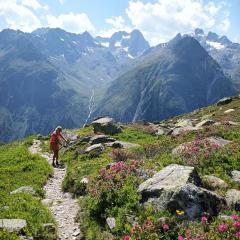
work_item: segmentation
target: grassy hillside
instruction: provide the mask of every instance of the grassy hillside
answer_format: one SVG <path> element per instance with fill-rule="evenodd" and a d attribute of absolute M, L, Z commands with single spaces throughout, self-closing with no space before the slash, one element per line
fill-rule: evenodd
<path fill-rule="evenodd" d="M 43 223 L 52 223 L 54 222 L 47 208 L 41 204 L 41 200 L 44 195 L 43 186 L 46 183 L 48 176 L 52 171 L 46 160 L 37 155 L 33 155 L 28 152 L 28 148 L 32 142 L 33 138 L 31 137 L 23 141 L 0 146 L 0 219 L 24 219 L 27 221 L 27 225 L 22 234 L 25 235 L 34 236 L 34 239 L 51 239 L 43 229 Z M 9 193 L 23 186 L 31 186 L 36 192 L 35 197 L 28 193 L 23 193 L 11 194 Z M 14 234 L 7 233 L 0 230 L 0 239 L 3 240 L 21 239 Z"/>
<path fill-rule="evenodd" d="M 177 135 L 155 135 L 153 125 L 141 122 L 132 124 L 123 125 L 123 132 L 112 136 L 118 140 L 139 144 L 138 148 L 124 149 L 114 149 L 106 146 L 103 153 L 99 155 L 83 153 L 88 145 L 83 139 L 95 135 L 91 126 L 82 129 L 68 130 L 78 135 L 78 140 L 68 148 L 61 151 L 60 158 L 67 166 L 67 172 L 62 186 L 64 191 L 72 192 L 75 196 L 79 197 L 79 202 L 81 209 L 78 218 L 81 230 L 87 240 L 101 240 L 112 239 L 137 240 L 144 239 L 155 240 L 164 239 L 168 240 L 183 239 L 194 240 L 198 239 L 217 240 L 221 239 L 234 240 L 239 239 L 238 223 L 240 218 L 240 211 L 227 210 L 222 212 L 225 218 L 211 217 L 202 212 L 203 218 L 191 222 L 183 219 L 181 209 L 174 214 L 167 211 L 154 210 L 153 207 L 141 205 L 141 196 L 137 190 L 140 184 L 168 165 L 174 163 L 190 166 L 194 166 L 201 177 L 205 175 L 213 175 L 222 179 L 228 184 L 228 189 L 216 189 L 217 194 L 224 196 L 227 190 L 232 188 L 240 190 L 239 184 L 233 182 L 229 174 L 233 170 L 240 170 L 240 99 L 235 97 L 231 103 L 221 106 L 215 105 L 197 110 L 191 113 L 163 121 L 161 124 L 174 125 L 181 120 L 192 119 L 199 123 L 202 119 L 210 119 L 218 123 L 203 127 L 197 131 L 184 131 Z M 27 219 L 28 225 L 25 234 L 34 235 L 36 239 L 52 239 L 42 233 L 42 223 L 53 222 L 46 208 L 41 205 L 40 200 L 43 195 L 42 187 L 46 181 L 51 169 L 44 160 L 38 156 L 34 156 L 28 153 L 27 149 L 33 138 L 29 138 L 22 142 L 18 142 L 0 147 L 0 187 L 1 191 L 0 202 L 1 213 L 0 218 L 22 218 Z M 184 155 L 174 158 L 172 156 L 172 150 L 181 144 L 191 141 L 200 142 L 209 136 L 220 137 L 232 142 L 222 148 L 217 149 L 201 145 L 197 151 L 191 149 Z M 26 194 L 8 195 L 11 191 L 23 185 L 30 185 L 38 192 L 36 197 Z M 0 232 L 0 239 L 19 239 L 14 235 Z M 116 222 L 114 228 L 110 229 L 106 221 L 110 217 L 114 218 Z M 48 141 L 42 141 L 42 151 L 48 151 Z M 86 185 L 81 180 L 86 177 L 90 182 Z M 226 231 L 218 230 L 224 226 L 228 226 Z M 204 187 L 208 187 L 206 182 Z"/>
<path fill-rule="evenodd" d="M 122 133 L 114 136 L 116 139 L 140 144 L 140 148 L 128 150 L 106 148 L 105 152 L 97 157 L 89 155 L 83 153 L 87 145 L 79 140 L 78 144 L 72 147 L 61 156 L 62 161 L 68 163 L 68 172 L 62 187 L 67 191 L 71 191 L 77 195 L 85 195 L 80 199 L 81 211 L 79 218 L 81 228 L 87 239 L 178 239 L 178 236 L 184 236 L 188 239 L 240 239 L 233 234 L 235 230 L 231 228 L 226 233 L 222 233 L 216 230 L 220 224 L 231 224 L 231 220 L 224 220 L 216 217 L 208 220 L 206 227 L 201 221 L 189 222 L 182 220 L 178 214 L 172 216 L 169 212 L 163 211 L 155 211 L 151 208 L 146 208 L 139 204 L 141 198 L 137 192 L 137 188 L 143 180 L 133 169 L 137 169 L 145 173 L 150 177 L 158 171 L 172 163 L 178 163 L 184 165 L 191 165 L 195 166 L 200 176 L 209 175 L 213 175 L 222 179 L 228 184 L 229 188 L 240 189 L 239 185 L 233 182 L 228 173 L 233 170 L 240 170 L 240 125 L 229 125 L 228 120 L 239 124 L 240 120 L 240 100 L 236 98 L 229 104 L 222 106 L 218 106 L 214 105 L 209 107 L 200 109 L 192 113 L 161 122 L 167 124 L 172 124 L 181 119 L 195 119 L 200 122 L 202 118 L 209 118 L 219 123 L 214 125 L 208 126 L 198 131 L 183 132 L 177 136 L 167 135 L 159 136 L 155 136 L 151 127 L 145 124 L 140 123 L 125 125 Z M 233 141 L 224 148 L 216 150 L 208 149 L 209 153 L 203 156 L 204 151 L 197 153 L 197 161 L 193 162 L 191 158 L 182 158 L 184 157 L 172 158 L 172 149 L 181 144 L 194 140 L 200 140 L 212 136 L 216 136 Z M 117 166 L 129 170 L 129 174 L 124 176 L 124 171 L 120 171 L 116 176 L 111 175 L 111 170 L 106 170 L 107 164 L 115 162 L 120 159 L 124 159 L 124 166 Z M 80 139 L 85 136 L 93 135 L 93 129 L 90 127 L 78 130 Z M 116 227 L 111 230 L 106 223 L 107 216 L 116 218 Z M 167 227 L 171 229 L 164 229 L 160 221 L 162 217 L 167 218 Z M 88 178 L 90 182 L 86 189 L 81 181 L 84 177 Z M 232 215 L 236 214 L 240 216 L 239 212 L 232 211 L 227 211 L 222 214 Z M 217 190 L 217 193 L 224 196 L 226 190 Z M 105 179 L 105 170 L 112 179 Z M 225 110 L 234 109 L 234 111 L 225 114 Z"/>

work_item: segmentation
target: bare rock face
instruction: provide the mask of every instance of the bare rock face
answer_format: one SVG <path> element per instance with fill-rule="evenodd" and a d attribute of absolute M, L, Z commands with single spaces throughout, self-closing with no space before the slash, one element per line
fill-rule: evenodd
<path fill-rule="evenodd" d="M 240 211 L 240 191 L 235 189 L 231 189 L 227 191 L 226 196 L 227 206 L 231 209 L 238 211 Z"/>
<path fill-rule="evenodd" d="M 225 204 L 225 199 L 216 194 L 200 187 L 201 185 L 201 180 L 196 171 L 194 167 L 185 166 L 173 164 L 166 167 L 156 174 L 151 178 L 142 183 L 139 187 L 138 191 L 141 193 L 143 202 L 146 205 L 151 204 L 156 210 L 162 209 L 166 209 L 173 213 L 177 210 L 185 211 L 184 218 L 192 220 L 201 216 L 203 212 L 207 212 L 211 215 L 216 215 L 221 209 Z"/>
<path fill-rule="evenodd" d="M 93 125 L 94 131 L 95 133 L 100 132 L 106 134 L 113 135 L 121 132 L 122 131 L 121 127 L 114 123 L 113 119 L 108 117 L 104 117 L 96 120 L 91 123 Z"/>

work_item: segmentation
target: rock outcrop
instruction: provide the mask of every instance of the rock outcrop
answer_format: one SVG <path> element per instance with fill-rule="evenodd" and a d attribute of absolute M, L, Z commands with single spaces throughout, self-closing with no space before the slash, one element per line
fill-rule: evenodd
<path fill-rule="evenodd" d="M 95 120 L 90 124 L 93 126 L 94 130 L 95 133 L 99 132 L 102 133 L 112 135 L 119 133 L 122 131 L 120 126 L 119 126 L 115 123 L 114 122 L 112 118 L 106 117 L 102 117 L 104 118 L 100 118 Z"/>
<path fill-rule="evenodd" d="M 225 204 L 225 200 L 220 196 L 212 192 L 205 189 L 201 188 L 201 180 L 196 171 L 194 167 L 184 166 L 173 164 L 163 169 L 152 177 L 144 182 L 140 185 L 138 190 L 141 194 L 143 203 L 147 205 L 149 204 L 153 206 L 156 210 L 165 209 L 173 213 L 177 210 L 184 211 L 184 218 L 192 220 L 201 216 L 205 211 L 211 215 L 216 215 L 221 209 Z"/>

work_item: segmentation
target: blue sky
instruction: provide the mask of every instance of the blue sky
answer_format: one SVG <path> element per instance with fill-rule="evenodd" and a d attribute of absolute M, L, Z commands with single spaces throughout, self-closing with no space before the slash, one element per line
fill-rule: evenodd
<path fill-rule="evenodd" d="M 0 29 L 8 28 L 19 29 L 26 32 L 30 32 L 35 29 L 41 27 L 59 27 L 71 32 L 80 33 L 86 30 L 93 35 L 109 36 L 115 32 L 121 30 L 130 31 L 137 27 L 144 35 L 147 40 L 153 45 L 158 43 L 167 41 L 179 32 L 186 33 L 193 31 L 197 27 L 203 28 L 206 31 L 214 31 L 221 35 L 226 35 L 233 41 L 240 42 L 240 33 L 239 29 L 240 17 L 240 0 L 142 0 L 0 0 Z"/>

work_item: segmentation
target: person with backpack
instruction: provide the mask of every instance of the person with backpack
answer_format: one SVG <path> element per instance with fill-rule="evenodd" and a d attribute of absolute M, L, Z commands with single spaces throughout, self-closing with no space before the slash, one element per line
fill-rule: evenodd
<path fill-rule="evenodd" d="M 60 146 L 62 146 L 62 141 L 61 143 L 62 138 L 67 144 L 69 142 L 63 137 L 61 133 L 62 132 L 62 128 L 63 127 L 59 126 L 52 132 L 50 140 L 50 149 L 53 153 L 52 166 L 55 167 L 59 166 L 59 162 L 58 162 Z"/>

